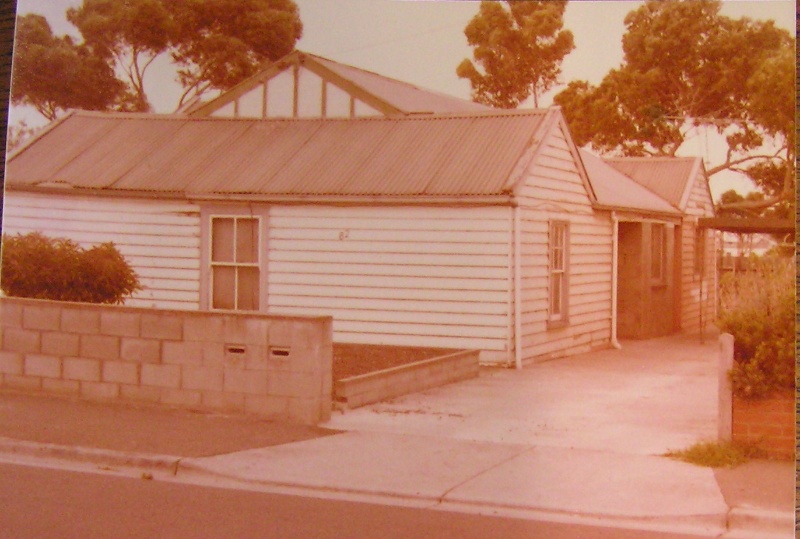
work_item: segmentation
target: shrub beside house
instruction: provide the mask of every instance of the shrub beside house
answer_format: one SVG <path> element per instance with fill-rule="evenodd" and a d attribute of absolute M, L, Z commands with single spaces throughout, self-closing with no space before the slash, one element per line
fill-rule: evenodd
<path fill-rule="evenodd" d="M 771 457 L 792 458 L 795 448 L 795 353 L 795 266 L 793 258 L 769 256 L 753 259 L 751 271 L 726 274 L 720 284 L 720 329 L 734 336 L 734 365 L 729 375 L 733 392 L 733 442 L 760 445 Z"/>

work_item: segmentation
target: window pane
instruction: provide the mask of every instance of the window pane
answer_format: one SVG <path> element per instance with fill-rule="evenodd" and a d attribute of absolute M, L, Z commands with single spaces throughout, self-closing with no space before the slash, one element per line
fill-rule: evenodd
<path fill-rule="evenodd" d="M 217 262 L 233 262 L 234 232 L 234 220 L 229 218 L 214 218 L 212 221 L 212 261 Z"/>
<path fill-rule="evenodd" d="M 217 309 L 235 309 L 234 301 L 235 285 L 235 268 L 229 267 L 212 267 L 213 289 L 212 308 Z"/>
<path fill-rule="evenodd" d="M 551 306 L 551 316 L 555 317 L 561 314 L 561 306 L 562 284 L 562 274 L 554 274 L 552 277 Z"/>
<path fill-rule="evenodd" d="M 238 309 L 245 310 L 258 310 L 259 306 L 259 272 L 258 268 L 252 267 L 240 267 L 238 270 Z"/>
<path fill-rule="evenodd" d="M 653 224 L 651 230 L 651 277 L 654 279 L 663 279 L 664 234 L 664 225 Z"/>
<path fill-rule="evenodd" d="M 563 270 L 564 264 L 563 249 L 554 249 L 553 254 L 553 270 Z"/>
<path fill-rule="evenodd" d="M 697 228 L 695 232 L 695 244 L 694 261 L 695 273 L 700 275 L 704 274 L 705 242 L 706 235 L 705 234 L 705 230 Z"/>
<path fill-rule="evenodd" d="M 238 219 L 236 223 L 236 262 L 253 263 L 258 262 L 258 219 L 246 218 L 248 219 Z"/>

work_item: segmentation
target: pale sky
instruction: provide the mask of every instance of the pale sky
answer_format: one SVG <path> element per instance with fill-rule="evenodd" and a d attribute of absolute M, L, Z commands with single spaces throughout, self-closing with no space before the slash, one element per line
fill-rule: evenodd
<path fill-rule="evenodd" d="M 460 0 L 296 0 L 304 27 L 303 37 L 296 45 L 297 49 L 469 100 L 470 90 L 468 82 L 457 77 L 455 71 L 457 65 L 472 54 L 462 30 L 478 10 L 479 2 Z M 621 39 L 624 32 L 624 16 L 639 6 L 641 2 L 601 0 L 574 0 L 568 3 L 564 26 L 573 32 L 576 47 L 562 63 L 562 79 L 564 83 L 578 78 L 597 84 L 609 70 L 618 66 L 622 60 Z M 795 2 L 790 0 L 724 0 L 722 13 L 735 18 L 745 16 L 755 19 L 773 19 L 777 25 L 795 33 Z M 180 92 L 165 56 L 164 60 L 153 65 L 146 78 L 147 93 L 157 112 L 171 112 L 176 106 Z M 80 0 L 18 0 L 18 14 L 35 12 L 46 16 L 57 36 L 67 33 L 80 37 L 64 16 L 66 8 L 81 4 Z M 684 155 L 701 155 L 717 162 L 714 141 L 701 134 L 685 147 Z M 716 197 L 728 188 L 736 188 L 742 192 L 750 189 L 748 181 L 731 176 L 724 179 L 712 178 L 712 191 Z M 13 107 L 10 113 L 10 124 L 25 118 L 29 125 L 39 125 L 44 121 L 36 114 Z M 541 106 L 550 106 L 552 96 L 562 88 L 557 88 L 539 102 Z"/>

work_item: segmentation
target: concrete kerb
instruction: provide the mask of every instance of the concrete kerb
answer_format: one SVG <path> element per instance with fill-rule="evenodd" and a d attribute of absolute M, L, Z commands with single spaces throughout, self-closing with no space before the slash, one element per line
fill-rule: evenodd
<path fill-rule="evenodd" d="M 735 507 L 729 512 L 727 526 L 729 533 L 724 536 L 728 539 L 772 539 L 795 537 L 795 515 L 789 512 L 761 509 L 749 507 Z"/>
<path fill-rule="evenodd" d="M 276 493 L 389 505 L 543 521 L 690 534 L 697 534 L 734 539 L 760 538 L 764 539 L 789 537 L 794 529 L 795 521 L 793 513 L 736 507 L 724 514 L 647 517 L 635 517 L 615 515 L 590 514 L 499 503 L 475 503 L 450 498 L 450 491 L 438 496 L 420 494 L 412 495 L 375 489 L 309 486 L 287 482 L 244 478 L 218 471 L 195 459 L 172 455 L 145 454 L 84 447 L 32 442 L 0 437 L 0 455 L 24 456 L 39 459 L 55 459 L 101 466 L 134 468 L 142 471 L 157 470 L 176 476 L 180 473 L 197 477 L 216 478 L 227 482 Z"/>
<path fill-rule="evenodd" d="M 717 538 L 726 532 L 727 515 L 723 513 L 710 515 L 695 515 L 684 517 L 650 517 L 634 518 L 615 515 L 596 515 L 519 506 L 508 506 L 501 504 L 475 504 L 449 500 L 447 494 L 441 497 L 425 495 L 410 495 L 378 490 L 311 486 L 259 479 L 245 479 L 218 472 L 191 461 L 180 461 L 180 471 L 211 476 L 261 488 L 276 493 L 395 506 L 410 507 L 450 512 L 581 525 L 594 525 L 613 528 L 687 534 L 696 534 Z"/>
<path fill-rule="evenodd" d="M 42 459 L 46 458 L 93 464 L 99 466 L 111 466 L 128 467 L 145 470 L 157 470 L 168 471 L 176 476 L 182 457 L 177 456 L 123 452 L 111 450 L 76 446 L 32 442 L 0 437 L 0 455 L 24 456 Z"/>

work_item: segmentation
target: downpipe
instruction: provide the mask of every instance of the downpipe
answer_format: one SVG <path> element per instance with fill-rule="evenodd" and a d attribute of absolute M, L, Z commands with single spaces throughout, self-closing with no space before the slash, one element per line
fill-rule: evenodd
<path fill-rule="evenodd" d="M 618 282 L 619 240 L 618 236 L 619 232 L 619 220 L 616 213 L 612 211 L 611 217 L 612 219 L 612 265 L 611 288 L 611 329 L 610 344 L 616 349 L 621 349 L 622 347 L 617 338 L 617 322 Z"/>

